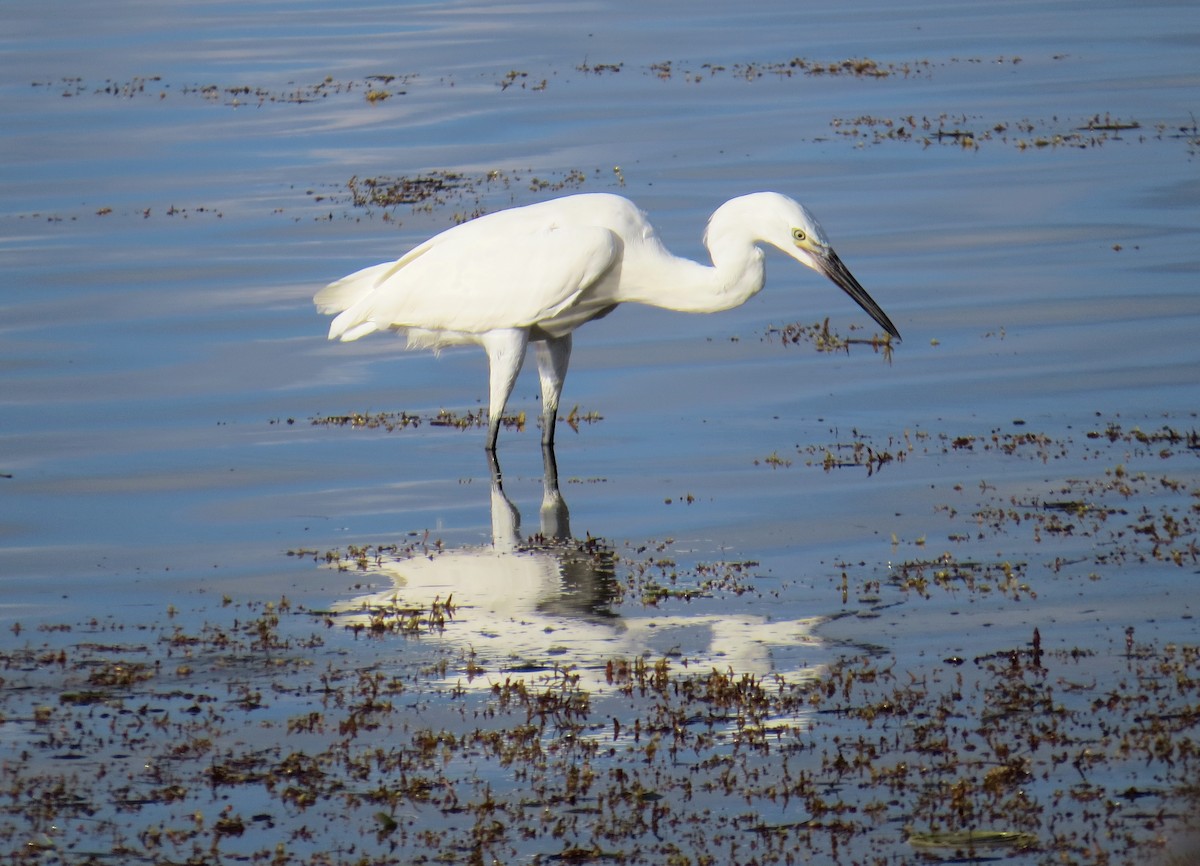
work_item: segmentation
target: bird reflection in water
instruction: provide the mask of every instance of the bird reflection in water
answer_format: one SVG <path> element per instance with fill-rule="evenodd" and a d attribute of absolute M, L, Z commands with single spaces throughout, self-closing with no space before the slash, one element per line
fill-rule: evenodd
<path fill-rule="evenodd" d="M 732 611 L 665 615 L 624 598 L 613 551 L 590 536 L 582 541 L 571 535 L 569 509 L 560 491 L 553 447 L 543 449 L 544 471 L 539 533 L 523 538 L 519 511 L 506 494 L 495 454 L 489 454 L 492 544 L 408 555 L 382 556 L 366 564 L 367 572 L 391 582 L 386 588 L 333 604 L 332 609 L 347 626 L 367 627 L 384 610 L 429 610 L 452 599 L 452 614 L 433 635 L 475 653 L 487 674 L 475 683 L 484 688 L 494 676 L 518 671 L 525 675 L 571 666 L 585 688 L 603 686 L 606 663 L 612 659 L 677 657 L 703 672 L 711 667 L 762 676 L 773 672 L 806 679 L 820 673 L 808 659 L 791 664 L 774 656 L 794 657 L 805 649 L 818 650 L 823 643 L 812 632 L 825 618 L 775 619 Z"/>

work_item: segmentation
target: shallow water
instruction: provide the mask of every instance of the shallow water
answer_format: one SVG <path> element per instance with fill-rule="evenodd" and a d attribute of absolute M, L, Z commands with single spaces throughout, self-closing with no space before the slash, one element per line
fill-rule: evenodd
<path fill-rule="evenodd" d="M 935 4 L 812 9 L 794 4 L 613 6 L 238 2 L 197 6 L 120 3 L 98 16 L 73 4 L 9 3 L 0 13 L 0 226 L 0 473 L 0 645 L 15 653 L 89 620 L 205 624 L 225 597 L 242 606 L 289 598 L 297 608 L 322 611 L 406 586 L 416 607 L 454 593 L 458 613 L 435 640 L 330 638 L 345 669 L 391 663 L 406 669 L 472 650 L 493 674 L 529 663 L 575 666 L 601 696 L 607 658 L 643 656 L 802 680 L 847 654 L 889 654 L 900 670 L 1027 645 L 1035 625 L 1047 650 L 1125 654 L 1126 628 L 1157 646 L 1195 643 L 1197 449 L 1186 440 L 1141 442 L 1135 430 L 1193 432 L 1200 403 L 1200 182 L 1197 178 L 1200 17 L 1189 4 Z M 890 358 L 861 344 L 842 354 L 782 344 L 770 328 L 826 319 L 838 334 L 870 337 L 869 321 L 839 293 L 775 255 L 764 292 L 740 309 L 708 317 L 626 307 L 579 333 L 563 404 L 603 418 L 559 431 L 558 466 L 572 537 L 609 539 L 619 557 L 614 579 L 636 589 L 574 601 L 555 576 L 563 551 L 496 552 L 536 529 L 544 494 L 534 373 L 527 369 L 509 406 L 532 422 L 500 434 L 505 496 L 524 522 L 495 532 L 506 503 L 492 488 L 480 431 L 430 425 L 439 410 L 479 411 L 486 369 L 478 351 L 404 355 L 388 337 L 331 345 L 309 299 L 318 287 L 358 267 L 393 257 L 461 216 L 578 190 L 622 192 L 648 211 L 673 251 L 698 258 L 706 215 L 727 196 L 765 187 L 793 194 L 817 212 L 843 259 L 905 334 Z M 1014 562 L 1031 592 L 912 592 L 903 563 Z M 351 545 L 410 544 L 428 534 L 446 571 L 394 585 L 395 566 L 330 570 L 319 555 Z M 460 172 L 469 182 L 426 207 L 356 208 L 348 180 Z M 698 564 L 754 562 L 747 574 L 689 600 L 668 595 L 648 605 L 632 569 L 657 549 L 686 589 L 705 580 Z M 1110 509 L 1102 527 L 1080 520 L 1069 530 L 987 516 L 1070 499 Z M 312 424 L 331 415 L 406 411 L 426 423 L 392 432 Z M 500 593 L 466 575 L 478 562 L 522 566 L 529 591 Z M 849 467 L 855 442 L 892 460 Z M 528 859 L 556 848 L 514 844 L 508 856 Z"/>

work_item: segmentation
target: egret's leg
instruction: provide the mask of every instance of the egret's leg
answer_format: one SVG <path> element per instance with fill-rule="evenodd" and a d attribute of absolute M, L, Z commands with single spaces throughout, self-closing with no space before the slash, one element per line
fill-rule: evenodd
<path fill-rule="evenodd" d="M 491 489 L 491 512 L 493 548 L 498 552 L 515 552 L 521 542 L 520 523 L 520 513 L 504 491 L 498 465 L 493 459 L 492 463 L 493 471 Z M 494 455 L 495 451 L 488 451 L 489 456 Z"/>
<path fill-rule="evenodd" d="M 537 357 L 542 395 L 542 442 L 544 446 L 553 446 L 557 415 L 561 393 L 568 367 L 572 344 L 572 334 L 567 334 L 561 337 L 537 342 Z"/>
<path fill-rule="evenodd" d="M 528 331 L 524 329 L 504 329 L 489 332 L 483 335 L 481 342 L 489 358 L 490 387 L 489 392 L 489 429 L 486 447 L 490 452 L 495 450 L 503 412 L 523 363 L 528 341 Z"/>
<path fill-rule="evenodd" d="M 570 539 L 569 510 L 560 492 L 555 454 L 553 445 L 545 445 L 543 449 L 544 468 L 543 497 L 540 513 L 541 533 L 548 539 Z"/>

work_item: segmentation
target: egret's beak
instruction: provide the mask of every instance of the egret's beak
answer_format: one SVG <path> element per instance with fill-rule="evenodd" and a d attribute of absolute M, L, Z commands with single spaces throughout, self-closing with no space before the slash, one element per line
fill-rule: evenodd
<path fill-rule="evenodd" d="M 886 314 L 859 283 L 843 263 L 832 248 L 826 247 L 812 256 L 815 268 L 826 276 L 842 289 L 888 333 L 897 340 L 902 340 L 899 331 Z"/>

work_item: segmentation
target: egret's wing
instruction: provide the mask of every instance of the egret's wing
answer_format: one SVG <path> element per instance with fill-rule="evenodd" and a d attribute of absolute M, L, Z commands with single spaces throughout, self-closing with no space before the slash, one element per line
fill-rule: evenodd
<path fill-rule="evenodd" d="M 607 273 L 620 255 L 621 242 L 610 229 L 591 226 L 561 226 L 542 220 L 535 223 L 484 219 L 456 227 L 421 246 L 384 271 L 365 270 L 375 286 L 336 318 L 331 326 L 330 338 L 354 339 L 373 330 L 408 327 L 473 334 L 504 328 L 528 327 L 554 315 L 573 304 L 581 293 Z"/>

